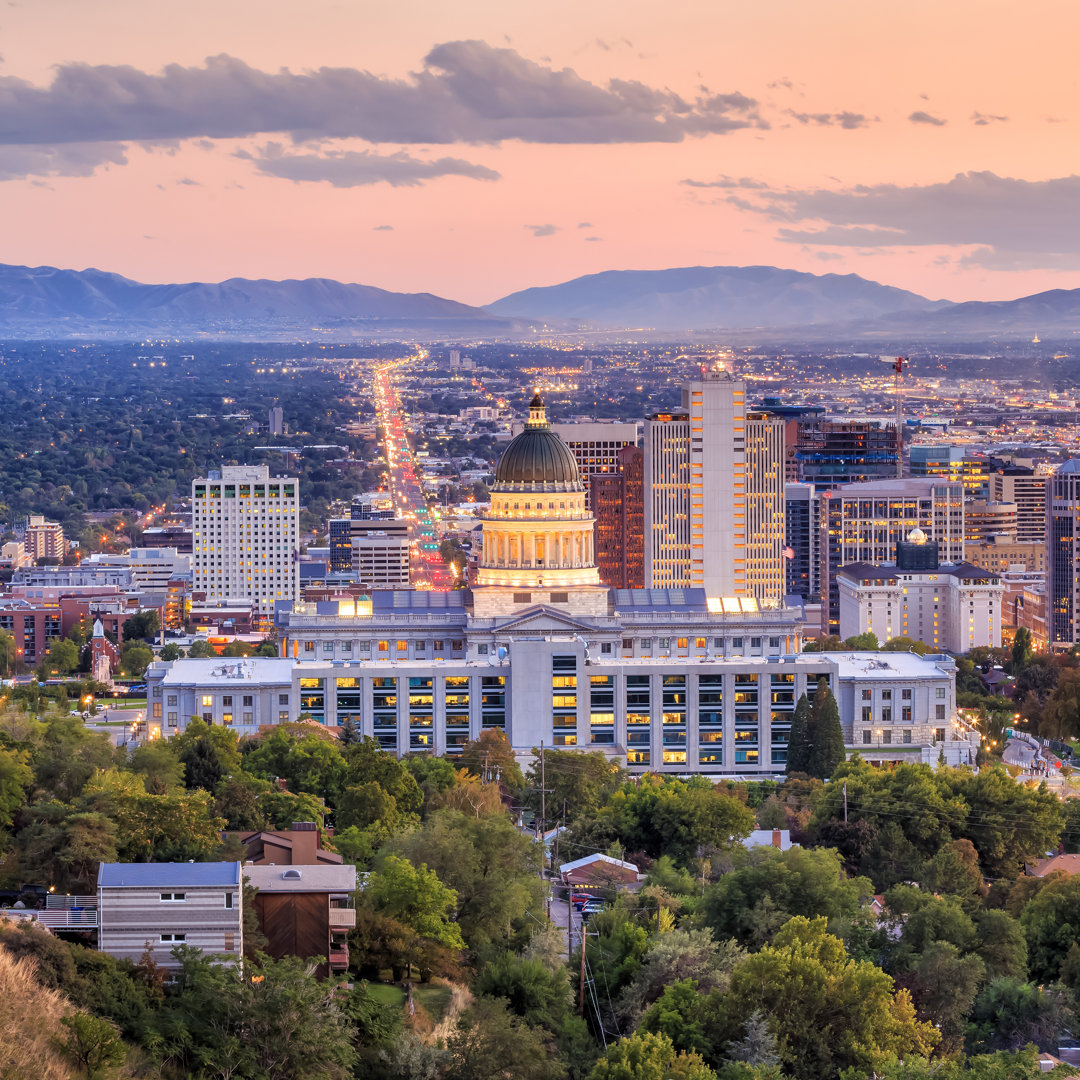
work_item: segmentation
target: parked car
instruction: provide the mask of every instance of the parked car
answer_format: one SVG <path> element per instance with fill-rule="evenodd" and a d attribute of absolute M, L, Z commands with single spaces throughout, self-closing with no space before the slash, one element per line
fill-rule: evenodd
<path fill-rule="evenodd" d="M 572 894 L 570 898 L 574 910 L 581 911 L 583 907 L 592 897 L 588 894 Z"/>
<path fill-rule="evenodd" d="M 607 906 L 606 902 L 600 899 L 592 898 L 585 903 L 581 909 L 582 917 L 583 921 L 587 921 L 591 915 L 605 910 Z"/>

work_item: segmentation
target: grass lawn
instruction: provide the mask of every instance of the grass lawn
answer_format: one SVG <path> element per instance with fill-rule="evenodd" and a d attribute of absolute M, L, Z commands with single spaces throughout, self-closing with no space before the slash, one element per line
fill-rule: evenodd
<path fill-rule="evenodd" d="M 414 998 L 417 1004 L 422 1007 L 435 1024 L 442 1020 L 451 1001 L 452 987 L 445 985 L 428 983 L 424 984 L 414 981 L 413 986 Z M 392 984 L 369 982 L 367 988 L 372 997 L 381 1003 L 399 1008 L 403 1008 L 407 999 L 406 991 L 403 987 Z"/>

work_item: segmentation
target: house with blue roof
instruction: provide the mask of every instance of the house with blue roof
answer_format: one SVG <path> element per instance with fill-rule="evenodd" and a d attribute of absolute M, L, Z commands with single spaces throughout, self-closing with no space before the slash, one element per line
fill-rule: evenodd
<path fill-rule="evenodd" d="M 102 952 L 137 963 L 148 950 L 155 963 L 167 969 L 179 966 L 172 954 L 177 945 L 187 945 L 208 953 L 241 959 L 243 952 L 242 915 L 242 865 L 239 861 L 204 863 L 104 863 L 100 866 L 97 885 L 98 903 L 98 947 Z"/>

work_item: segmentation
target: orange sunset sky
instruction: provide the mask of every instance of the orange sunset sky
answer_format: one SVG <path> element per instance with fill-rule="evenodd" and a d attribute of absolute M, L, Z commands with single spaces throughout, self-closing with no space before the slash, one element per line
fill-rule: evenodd
<path fill-rule="evenodd" d="M 1080 4 L 1047 0 L 909 0 L 903 4 L 818 0 L 521 3 L 517 0 L 400 0 L 382 5 L 356 0 L 25 0 L 0 5 L 0 262 L 111 270 L 148 282 L 321 276 L 484 304 L 514 290 L 608 269 L 767 264 L 821 273 L 852 272 L 939 299 L 991 299 L 1080 284 L 1080 111 L 1076 57 Z"/>

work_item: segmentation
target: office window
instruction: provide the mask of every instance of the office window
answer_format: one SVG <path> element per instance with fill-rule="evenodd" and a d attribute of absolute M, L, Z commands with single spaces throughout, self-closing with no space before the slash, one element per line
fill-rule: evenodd
<path fill-rule="evenodd" d="M 174 695 L 167 695 L 166 701 L 168 706 L 174 707 L 178 705 L 178 700 L 177 695 L 173 694 Z"/>
<path fill-rule="evenodd" d="M 946 709 L 945 705 L 939 705 L 941 704 L 935 706 L 935 720 L 942 720 L 946 719 Z"/>
<path fill-rule="evenodd" d="M 862 738 L 863 744 L 868 745 L 871 743 L 871 730 L 864 730 L 862 734 Z"/>
<path fill-rule="evenodd" d="M 283 706 L 289 704 L 289 694 L 279 694 L 279 705 Z"/>
<path fill-rule="evenodd" d="M 162 933 L 159 940 L 163 943 L 182 943 L 186 941 L 186 933 Z"/>
<path fill-rule="evenodd" d="M 164 892 L 160 894 L 160 900 L 163 902 L 185 902 L 186 898 L 186 894 L 183 892 Z"/>
<path fill-rule="evenodd" d="M 938 699 L 944 699 L 946 696 L 946 689 L 943 687 L 936 687 L 935 697 Z"/>
<path fill-rule="evenodd" d="M 279 723 L 284 723 L 289 721 L 289 711 L 279 711 Z"/>
<path fill-rule="evenodd" d="M 861 693 L 861 701 L 872 701 L 872 690 L 869 688 L 862 688 Z"/>

